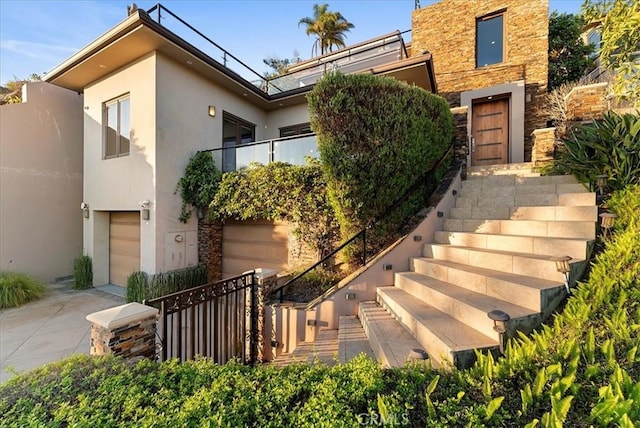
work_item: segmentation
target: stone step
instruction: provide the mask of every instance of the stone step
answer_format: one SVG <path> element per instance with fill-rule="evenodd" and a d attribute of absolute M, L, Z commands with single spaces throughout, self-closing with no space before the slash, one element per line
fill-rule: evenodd
<path fill-rule="evenodd" d="M 412 271 L 430 277 L 489 296 L 510 301 L 516 305 L 540 312 L 565 296 L 564 283 L 509 273 L 430 258 L 419 257 L 410 259 L 410 267 Z"/>
<path fill-rule="evenodd" d="M 489 198 L 475 195 L 469 196 L 460 196 L 456 198 L 455 205 L 458 208 L 463 208 L 476 206 L 481 207 L 488 207 L 498 205 L 513 207 L 520 206 L 593 206 L 596 202 L 596 194 L 592 192 L 588 193 L 569 193 L 559 194 L 551 193 L 529 194 L 502 195 Z"/>
<path fill-rule="evenodd" d="M 369 342 L 368 338 L 358 317 L 354 315 L 348 316 L 341 316 L 339 320 L 338 339 L 338 361 L 344 364 L 360 354 L 364 353 L 368 357 L 373 359 L 375 356 Z"/>
<path fill-rule="evenodd" d="M 539 311 L 523 307 L 502 299 L 494 297 L 414 272 L 396 273 L 395 283 L 396 287 L 419 299 L 438 310 L 447 314 L 489 337 L 493 338 L 497 341 L 500 337 L 493 329 L 495 323 L 486 315 L 493 310 L 501 310 L 510 315 L 511 319 L 507 325 L 510 336 L 518 330 L 528 333 L 541 322 Z"/>
<path fill-rule="evenodd" d="M 519 252 L 545 255 L 552 254 L 570 255 L 572 258 L 581 259 L 587 255 L 589 243 L 586 239 L 575 238 L 541 237 L 533 236 L 511 235 L 467 232 L 436 231 L 434 235 L 434 242 L 440 244 L 448 244 L 459 246 Z"/>
<path fill-rule="evenodd" d="M 484 350 L 494 350 L 498 348 L 498 342 L 495 338 L 489 337 L 447 314 L 429 305 L 398 287 L 389 286 L 377 288 L 377 301 L 402 324 L 429 354 L 429 358 L 435 363 L 445 367 L 451 363 L 459 368 L 470 367 L 475 360 L 475 349 Z"/>
<path fill-rule="evenodd" d="M 444 222 L 444 230 L 454 232 L 467 232 L 490 233 L 510 235 L 558 237 L 594 239 L 597 224 L 593 221 L 565 221 L 533 220 L 494 220 L 472 219 L 446 219 Z"/>
<path fill-rule="evenodd" d="M 467 167 L 467 174 L 469 177 L 499 175 L 515 175 L 538 174 L 535 169 L 533 163 L 527 162 L 529 163 L 517 163 L 494 165 L 477 166 Z"/>
<path fill-rule="evenodd" d="M 577 183 L 565 183 L 537 184 L 530 182 L 527 184 L 512 184 L 512 177 L 507 176 L 503 177 L 491 177 L 491 179 L 473 180 L 463 181 L 460 192 L 460 196 L 484 196 L 488 197 L 501 196 L 511 196 L 529 194 L 553 194 L 576 193 L 589 193 L 587 189 L 581 184 Z"/>
<path fill-rule="evenodd" d="M 476 206 L 460 208 L 452 208 L 450 214 L 451 219 L 500 220 L 534 220 L 577 221 L 597 221 L 598 210 L 597 206 L 520 206 L 512 207 L 495 204 L 495 205 L 482 207 Z"/>
<path fill-rule="evenodd" d="M 556 254 L 544 255 L 466 247 L 441 244 L 425 244 L 423 254 L 426 257 L 479 267 L 490 267 L 494 270 L 539 278 L 559 282 L 565 281 L 562 274 L 557 271 L 554 262 L 550 260 L 552 256 L 560 256 L 565 254 Z M 575 268 L 585 260 L 577 259 L 570 262 L 570 266 L 576 265 Z"/>
<path fill-rule="evenodd" d="M 371 301 L 359 302 L 358 311 L 358 315 L 371 347 L 374 354 L 383 367 L 401 367 L 410 357 L 413 349 L 423 349 L 422 345 L 388 312 L 382 307 L 375 302 Z"/>

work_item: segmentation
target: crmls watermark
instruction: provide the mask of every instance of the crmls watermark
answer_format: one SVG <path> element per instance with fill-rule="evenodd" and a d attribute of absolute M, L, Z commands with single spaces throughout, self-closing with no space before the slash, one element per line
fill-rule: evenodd
<path fill-rule="evenodd" d="M 363 426 L 404 426 L 409 425 L 409 415 L 405 413 L 399 414 L 395 413 L 391 413 L 385 416 L 374 413 L 362 413 L 358 415 L 359 424 Z"/>

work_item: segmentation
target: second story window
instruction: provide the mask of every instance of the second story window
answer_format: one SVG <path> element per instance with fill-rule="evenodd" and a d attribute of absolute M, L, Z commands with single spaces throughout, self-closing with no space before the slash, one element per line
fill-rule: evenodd
<path fill-rule="evenodd" d="M 107 159 L 125 156 L 129 155 L 130 151 L 130 105 L 129 94 L 105 103 L 104 106 L 103 125 L 104 139 L 104 158 Z"/>
<path fill-rule="evenodd" d="M 280 128 L 280 138 L 312 133 L 310 123 L 305 123 L 301 124 Z"/>
<path fill-rule="evenodd" d="M 497 13 L 487 15 L 476 20 L 476 67 L 482 67 L 503 62 L 504 60 L 504 11 Z"/>

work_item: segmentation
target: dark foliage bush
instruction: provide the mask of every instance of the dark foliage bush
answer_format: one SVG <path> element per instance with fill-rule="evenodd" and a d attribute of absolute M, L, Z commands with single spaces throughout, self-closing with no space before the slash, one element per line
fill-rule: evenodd
<path fill-rule="evenodd" d="M 339 222 L 343 241 L 368 225 L 402 195 L 440 159 L 453 141 L 453 122 L 449 107 L 445 100 L 416 87 L 406 85 L 392 78 L 362 74 L 346 76 L 338 73 L 330 73 L 318 82 L 308 97 L 312 128 L 317 134 L 322 167 L 327 183 L 329 199 Z M 382 228 L 375 228 L 379 235 L 385 236 L 390 229 L 402 224 L 424 204 L 426 189 L 415 194 L 399 211 L 397 218 L 386 220 Z"/>

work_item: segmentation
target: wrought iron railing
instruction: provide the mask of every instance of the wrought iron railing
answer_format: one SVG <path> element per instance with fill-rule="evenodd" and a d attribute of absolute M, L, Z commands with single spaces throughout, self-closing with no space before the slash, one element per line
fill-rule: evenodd
<path fill-rule="evenodd" d="M 266 164 L 274 162 L 285 162 L 294 165 L 305 165 L 307 157 L 317 158 L 318 154 L 316 134 L 312 133 L 306 134 L 267 140 L 206 150 L 204 150 L 212 153 L 215 162 L 220 169 L 224 172 L 235 171 L 247 166 L 252 162 Z"/>
<path fill-rule="evenodd" d="M 361 239 L 360 256 L 360 262 L 362 266 L 366 265 L 368 261 L 377 254 L 368 254 L 367 246 L 368 232 L 376 227 L 377 224 L 388 219 L 394 212 L 419 190 L 424 188 L 424 186 L 435 173 L 453 154 L 455 144 L 453 142 L 443 156 L 410 187 L 384 211 L 379 215 L 369 222 L 367 226 L 362 229 L 350 238 L 320 260 L 281 285 L 272 289 L 271 294 L 273 295 L 277 294 L 281 304 L 284 300 L 284 293 L 285 289 L 308 274 L 316 268 L 327 266 L 332 259 L 341 251 Z M 428 200 L 430 195 L 426 195 Z"/>
<path fill-rule="evenodd" d="M 252 364 L 257 361 L 259 341 L 258 319 L 259 315 L 258 282 L 253 271 L 234 277 L 142 302 L 159 310 L 158 330 L 158 358 L 162 361 L 173 358 L 183 361 L 200 356 L 211 358 L 217 363 L 223 363 L 233 358 Z"/>

